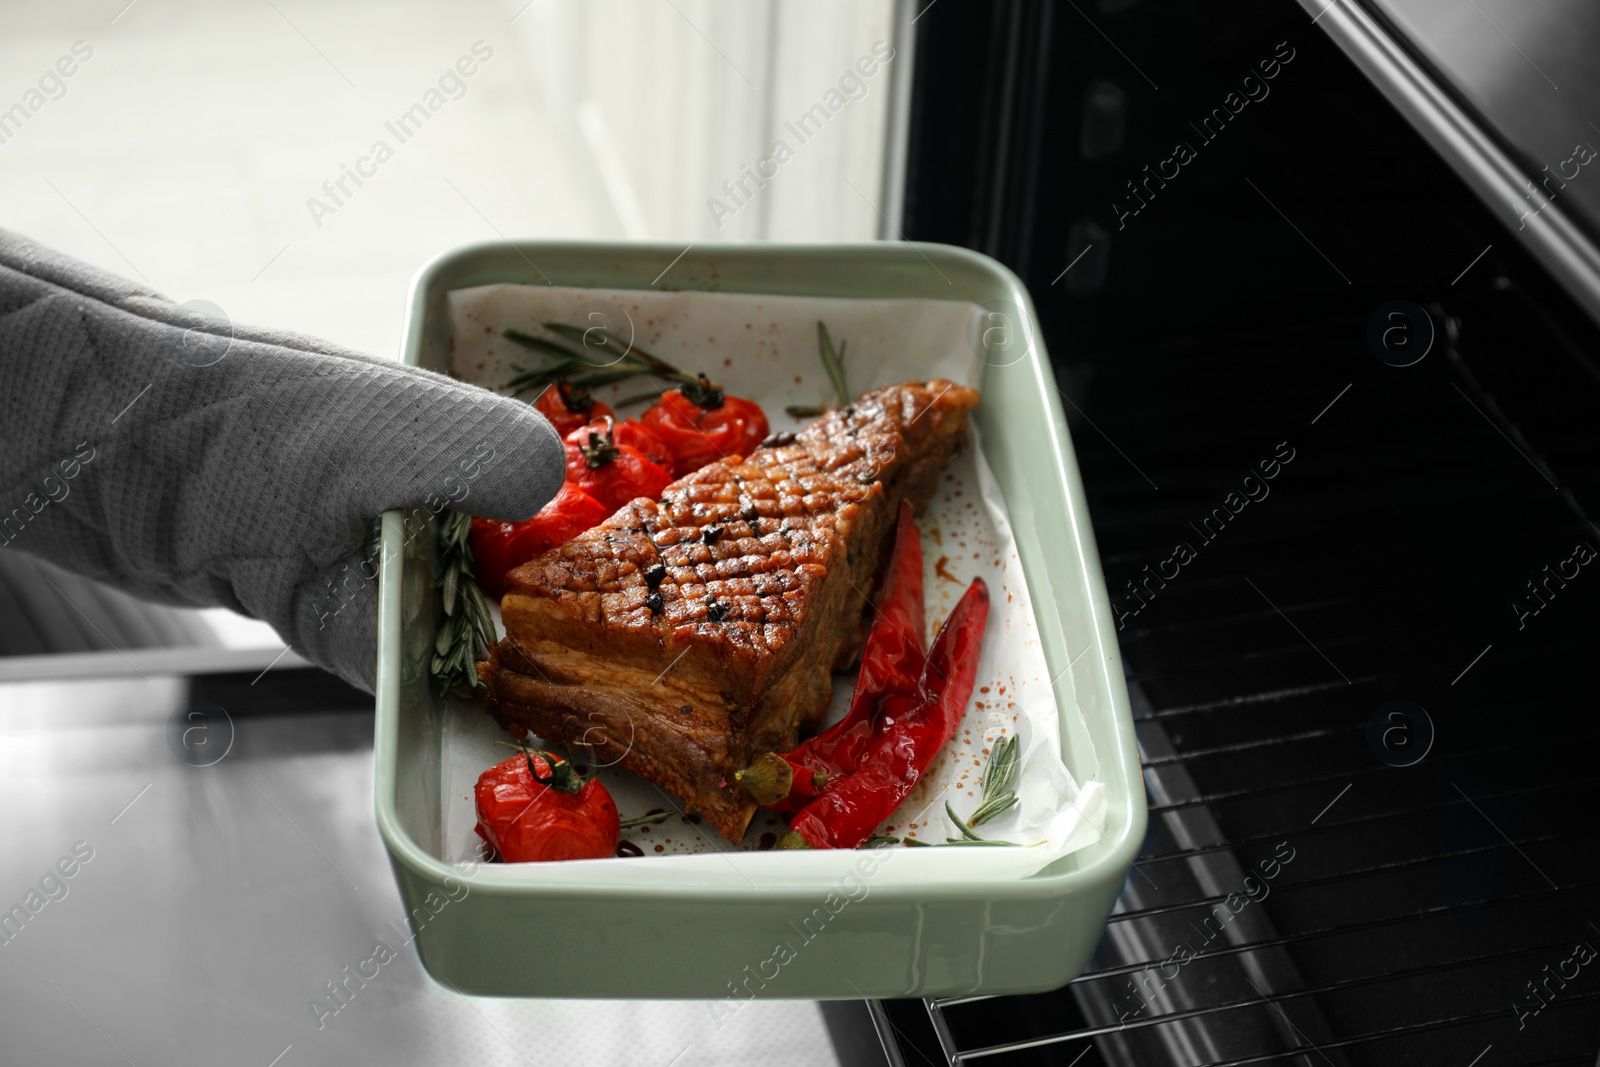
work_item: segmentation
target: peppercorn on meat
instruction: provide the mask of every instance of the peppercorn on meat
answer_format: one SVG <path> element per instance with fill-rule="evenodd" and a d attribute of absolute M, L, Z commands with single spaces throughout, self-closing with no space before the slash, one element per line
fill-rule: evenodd
<path fill-rule="evenodd" d="M 595 528 L 511 572 L 502 606 L 507 635 L 482 670 L 489 689 L 488 708 L 506 727 L 582 748 L 600 765 L 619 764 L 678 796 L 732 841 L 740 840 L 756 806 L 736 783 L 734 774 L 761 753 L 787 750 L 819 725 L 831 698 L 833 672 L 849 667 L 859 650 L 864 618 L 902 498 L 920 508 L 931 496 L 946 462 L 965 442 L 967 417 L 980 398 L 972 388 L 937 380 L 876 389 L 794 434 L 773 435 L 748 457 L 728 456 L 668 486 L 659 500 L 636 499 Z"/>

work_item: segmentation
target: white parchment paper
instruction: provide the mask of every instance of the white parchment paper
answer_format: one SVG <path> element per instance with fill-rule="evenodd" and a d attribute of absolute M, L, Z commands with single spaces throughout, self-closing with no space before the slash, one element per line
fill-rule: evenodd
<path fill-rule="evenodd" d="M 979 828 L 984 837 L 1015 842 L 1019 847 L 895 848 L 895 862 L 879 869 L 874 884 L 1024 876 L 1098 839 L 1106 808 L 1102 782 L 1076 782 L 1061 759 L 1060 714 L 1079 715 L 1076 706 L 1058 711 L 1003 499 L 974 432 L 974 446 L 953 462 L 921 520 L 929 641 L 972 578 L 982 576 L 991 588 L 991 607 L 975 692 L 960 728 L 907 800 L 878 832 L 937 844 L 959 835 L 943 810 L 946 799 L 963 818 L 979 804 L 979 779 L 991 747 L 1004 736 L 1018 734 L 1023 755 L 1015 784 L 1019 806 Z M 700 292 L 620 291 L 496 285 L 449 293 L 453 328 L 451 372 L 461 379 L 498 389 L 513 375 L 512 364 L 533 365 L 542 357 L 502 338 L 507 327 L 535 334 L 544 320 L 603 327 L 690 373 L 706 372 L 732 393 L 761 403 L 775 432 L 803 425 L 783 412 L 789 404 L 821 404 L 832 392 L 817 352 L 816 321 L 825 321 L 836 345 L 843 343 L 849 388 L 857 394 L 881 385 L 937 377 L 977 385 L 982 310 L 969 302 L 800 298 Z M 760 811 L 738 847 L 683 813 L 680 801 L 636 776 L 612 767 L 599 772 L 625 819 L 665 808 L 680 812 L 662 824 L 623 832 L 649 859 L 510 865 L 504 871 L 534 870 L 539 881 L 726 884 L 733 873 L 755 884 L 833 884 L 853 863 L 852 852 L 766 852 L 785 828 L 781 819 Z M 455 700 L 442 737 L 444 859 L 463 864 L 479 856 L 472 788 L 480 772 L 507 757 L 506 736 L 475 702 Z M 855 678 L 837 676 L 829 722 L 844 715 Z M 602 400 L 644 391 L 653 380 L 635 379 L 596 392 Z"/>

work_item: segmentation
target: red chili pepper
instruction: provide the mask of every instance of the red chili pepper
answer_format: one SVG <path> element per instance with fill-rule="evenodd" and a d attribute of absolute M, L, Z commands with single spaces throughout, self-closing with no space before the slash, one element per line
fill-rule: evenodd
<path fill-rule="evenodd" d="M 472 522 L 471 542 L 474 564 L 474 579 L 485 592 L 497 598 L 507 591 L 507 574 L 516 567 L 540 556 L 608 518 L 613 510 L 569 482 L 534 517 L 518 522 L 505 522 L 476 518 Z"/>
<path fill-rule="evenodd" d="M 676 389 L 663 394 L 658 402 L 641 416 L 642 423 L 663 442 L 675 458 L 673 474 L 682 477 L 724 456 L 749 455 L 769 434 L 768 423 L 762 408 L 750 401 L 725 395 L 702 378 L 702 386 L 688 390 Z"/>
<path fill-rule="evenodd" d="M 811 800 L 823 794 L 831 777 L 831 773 L 800 762 L 793 757 L 775 753 L 765 753 L 735 775 L 737 783 L 759 804 L 781 812 L 798 810 Z"/>
<path fill-rule="evenodd" d="M 860 670 L 847 717 L 800 747 L 806 753 L 845 771 L 856 771 L 872 735 L 872 721 L 880 703 L 892 693 L 907 693 L 914 689 L 926 661 L 922 637 L 925 629 L 922 547 L 909 502 L 902 501 L 897 518 L 895 541 L 869 633 L 862 652 Z"/>
<path fill-rule="evenodd" d="M 612 409 L 604 403 L 594 400 L 586 389 L 575 388 L 564 382 L 546 388 L 532 405 L 548 419 L 563 438 L 586 423 L 613 415 Z"/>
<path fill-rule="evenodd" d="M 513 757 L 483 772 L 476 785 L 477 834 L 497 850 L 502 861 L 510 863 L 611 857 L 616 853 L 621 827 L 616 806 L 607 789 L 595 778 L 578 775 L 570 763 L 551 753 L 529 751 Z"/>
<path fill-rule="evenodd" d="M 975 578 L 940 630 L 930 650 L 915 690 L 902 710 L 886 705 L 874 725 L 873 737 L 863 752 L 859 769 L 831 787 L 794 817 L 780 847 L 857 848 L 905 800 L 933 759 L 957 729 L 974 687 L 983 634 L 989 610 L 989 595 L 984 581 Z"/>
<path fill-rule="evenodd" d="M 882 705 L 894 694 L 910 694 L 915 688 L 925 660 L 922 638 L 925 626 L 923 603 L 923 565 L 920 539 L 909 503 L 903 501 L 898 512 L 894 543 L 862 654 L 859 674 L 848 713 L 840 721 L 781 757 L 794 767 L 793 781 L 807 782 L 817 775 L 836 782 L 861 766 L 861 757 L 874 736 L 874 722 Z M 794 787 L 786 794 L 768 786 L 766 779 L 758 776 L 755 790 L 749 790 L 758 801 L 778 812 L 798 811 L 813 794 Z"/>
<path fill-rule="evenodd" d="M 670 472 L 652 461 L 637 447 L 618 441 L 612 419 L 608 416 L 600 426 L 587 425 L 574 431 L 566 439 L 567 469 L 567 484 L 575 486 L 605 505 L 612 512 L 638 497 L 656 498 L 673 480 Z"/>

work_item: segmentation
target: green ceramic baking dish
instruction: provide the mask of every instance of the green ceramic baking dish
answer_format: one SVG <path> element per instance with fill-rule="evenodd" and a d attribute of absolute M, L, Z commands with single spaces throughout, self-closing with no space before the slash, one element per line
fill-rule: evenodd
<path fill-rule="evenodd" d="M 730 1007 L 747 996 L 819 999 L 1030 992 L 1060 987 L 1086 965 L 1146 830 L 1146 808 L 1122 666 L 1075 457 L 1030 298 L 1018 277 L 988 257 L 954 247 L 912 244 L 675 246 L 588 242 L 502 242 L 473 245 L 443 254 L 419 270 L 410 292 L 404 341 L 406 362 L 441 371 L 448 364 L 451 327 L 446 297 L 450 290 L 499 283 L 647 290 L 671 263 L 669 288 L 793 296 L 955 299 L 984 307 L 982 405 L 976 415 L 987 459 L 1005 496 L 1059 708 L 1077 707 L 1060 718 L 1064 759 L 1078 781 L 1103 781 L 1108 812 L 1102 839 L 1026 878 L 902 886 L 870 883 L 796 952 L 774 965 L 774 946 L 789 940 L 820 904 L 817 888 L 764 886 L 724 870 L 710 856 L 703 885 L 650 885 L 648 861 L 618 861 L 616 879 L 602 884 L 542 884 L 537 865 L 481 866 L 470 873 L 440 859 L 441 732 L 446 708 L 428 681 L 435 609 L 432 537 L 405 536 L 406 515 L 384 514 L 376 700 L 376 813 L 425 968 L 440 982 L 465 993 L 525 996 L 726 998 Z"/>

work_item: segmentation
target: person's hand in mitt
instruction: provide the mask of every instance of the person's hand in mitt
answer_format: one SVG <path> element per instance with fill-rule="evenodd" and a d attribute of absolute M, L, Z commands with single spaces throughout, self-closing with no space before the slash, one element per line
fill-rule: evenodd
<path fill-rule="evenodd" d="M 299 654 L 370 692 L 374 680 L 377 518 L 387 508 L 444 508 L 513 521 L 531 516 L 560 488 L 564 475 L 564 446 L 551 425 L 529 405 L 442 376 L 301 337 L 206 320 L 144 288 L 0 230 L 0 546 L 25 551 L 150 600 L 193 606 L 223 606 L 269 622 Z"/>

